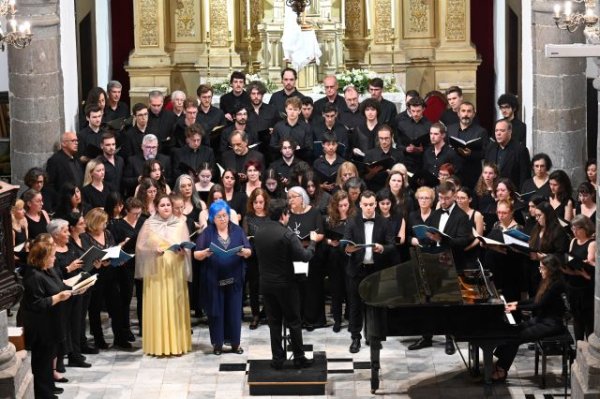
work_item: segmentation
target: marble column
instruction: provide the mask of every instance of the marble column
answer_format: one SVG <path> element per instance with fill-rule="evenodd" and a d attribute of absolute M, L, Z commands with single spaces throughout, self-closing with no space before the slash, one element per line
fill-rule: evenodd
<path fill-rule="evenodd" d="M 581 29 L 574 34 L 557 28 L 552 17 L 554 3 L 543 0 L 532 0 L 532 22 L 533 106 L 533 154 L 541 152 L 547 153 L 552 160 L 554 169 L 564 169 L 573 180 L 575 188 L 583 176 L 583 161 L 586 157 L 586 58 L 559 58 L 550 60 L 545 55 L 545 44 L 557 44 L 580 43 L 586 42 Z"/>
<path fill-rule="evenodd" d="M 25 171 L 35 166 L 43 166 L 52 153 L 54 144 L 58 142 L 60 135 L 64 131 L 63 79 L 60 61 L 60 42 L 58 0 L 19 0 L 17 18 L 31 21 L 33 39 L 30 45 L 23 49 L 8 48 L 9 80 L 9 101 L 11 121 L 11 151 L 12 184 L 21 185 Z"/>
<path fill-rule="evenodd" d="M 594 329 L 594 333 L 588 338 L 588 342 L 581 341 L 577 342 L 577 356 L 572 368 L 571 387 L 571 397 L 574 399 L 590 399 L 600 397 L 600 295 L 600 284 L 596 284 L 595 289 L 594 302 L 595 312 Z M 600 91 L 600 77 L 596 77 L 593 83 L 596 90 Z M 596 268 L 595 281 L 600 281 L 600 268 Z M 600 231 L 600 224 L 598 218 L 595 220 L 597 236 Z M 600 259 L 600 246 L 596 252 L 597 259 Z M 600 156 L 600 145 L 597 148 L 597 157 Z M 600 59 L 597 59 L 595 63 L 600 64 Z M 600 94 L 597 100 L 600 106 Z M 597 196 L 597 202 L 600 200 Z M 600 196 L 600 193 L 596 195 Z"/>

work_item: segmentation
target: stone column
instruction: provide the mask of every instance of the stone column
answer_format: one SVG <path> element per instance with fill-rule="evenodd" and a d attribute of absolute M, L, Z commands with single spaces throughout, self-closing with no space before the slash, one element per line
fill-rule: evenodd
<path fill-rule="evenodd" d="M 533 55 L 532 59 L 533 69 L 533 154 L 541 152 L 547 153 L 553 161 L 553 169 L 564 169 L 576 183 L 583 175 L 583 161 L 586 157 L 586 58 L 561 58 L 550 60 L 545 57 L 545 45 L 549 43 L 557 44 L 580 43 L 586 42 L 581 29 L 574 34 L 556 28 L 553 18 L 553 3 L 543 0 L 532 0 L 532 39 Z"/>
<path fill-rule="evenodd" d="M 18 19 L 31 21 L 33 37 L 31 45 L 23 49 L 8 48 L 9 80 L 9 101 L 11 121 L 11 155 L 12 183 L 21 186 L 23 177 L 27 170 L 35 166 L 43 166 L 52 153 L 54 144 L 58 142 L 60 135 L 64 129 L 63 80 L 60 61 L 59 4 L 57 0 L 46 0 L 42 2 L 35 0 L 19 0 L 18 5 Z"/>
<path fill-rule="evenodd" d="M 572 368 L 571 387 L 571 397 L 574 399 L 588 399 L 600 397 L 600 295 L 600 287 L 597 283 L 595 287 L 594 303 L 595 312 L 594 327 L 594 333 L 589 337 L 588 342 L 582 341 L 577 342 L 577 356 Z M 600 91 L 600 77 L 596 77 L 593 83 L 596 90 Z M 600 281 L 600 268 L 596 268 L 595 281 Z M 597 236 L 600 231 L 600 224 L 598 218 L 595 220 Z M 599 260 L 600 248 L 597 248 L 596 256 Z M 600 145 L 597 148 L 597 156 L 600 156 Z M 600 64 L 600 59 L 597 59 L 595 63 Z M 597 100 L 600 106 L 600 95 Z M 600 197 L 600 192 L 597 196 L 597 202 Z"/>

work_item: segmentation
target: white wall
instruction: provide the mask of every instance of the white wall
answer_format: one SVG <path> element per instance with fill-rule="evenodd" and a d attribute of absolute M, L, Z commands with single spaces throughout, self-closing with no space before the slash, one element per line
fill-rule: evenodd
<path fill-rule="evenodd" d="M 495 55 L 494 59 L 496 75 L 495 98 L 506 92 L 506 67 L 505 63 L 506 57 L 506 34 L 507 8 L 505 0 L 496 0 L 494 3 L 494 41 Z M 500 117 L 498 108 L 496 108 L 496 117 Z"/>
<path fill-rule="evenodd" d="M 110 13 L 110 0 L 95 0 L 94 18 L 96 49 L 96 58 L 97 86 L 106 88 L 108 82 L 112 77 L 110 72 L 112 71 L 111 44 Z"/>
<path fill-rule="evenodd" d="M 63 76 L 64 104 L 64 117 L 66 130 L 76 130 L 77 128 L 79 102 L 78 85 L 78 71 L 77 48 L 74 1 L 60 1 L 60 11 L 61 19 L 60 30 L 61 38 L 60 42 L 61 56 L 61 64 Z"/>
<path fill-rule="evenodd" d="M 522 1 L 521 25 L 522 35 L 522 97 L 522 111 L 521 118 L 528 127 L 527 146 L 532 154 L 532 144 L 533 120 L 533 58 L 531 49 L 533 49 L 532 38 L 532 9 L 530 1 Z"/>

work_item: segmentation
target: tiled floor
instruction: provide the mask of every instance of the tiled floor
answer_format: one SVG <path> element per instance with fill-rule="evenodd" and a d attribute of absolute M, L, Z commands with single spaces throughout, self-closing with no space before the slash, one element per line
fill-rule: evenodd
<path fill-rule="evenodd" d="M 244 322 L 242 333 L 242 345 L 246 352 L 242 355 L 225 353 L 221 356 L 214 356 L 209 341 L 208 328 L 204 323 L 193 327 L 193 352 L 180 357 L 158 358 L 143 355 L 141 349 L 128 352 L 110 349 L 97 355 L 88 355 L 88 360 L 93 365 L 91 369 L 68 368 L 65 375 L 70 382 L 59 385 L 66 390 L 60 397 L 64 399 L 120 398 L 143 399 L 166 398 L 170 399 L 215 398 L 231 399 L 250 396 L 244 364 L 250 359 L 270 359 L 270 353 L 268 329 L 264 324 L 252 332 Z M 352 355 L 348 352 L 349 334 L 345 331 L 335 334 L 329 327 L 304 333 L 305 343 L 313 346 L 314 351 L 325 351 L 330 362 L 326 391 L 327 397 L 346 398 L 361 398 L 365 397 L 429 399 L 480 398 L 484 396 L 482 384 L 469 376 L 458 353 L 452 356 L 444 355 L 444 337 L 438 337 L 433 347 L 414 352 L 406 350 L 412 339 L 394 337 L 385 342 L 381 357 L 381 386 L 376 395 L 370 395 L 369 349 L 364 344 L 360 353 Z M 560 358 L 550 358 L 548 368 L 548 388 L 543 391 L 539 389 L 537 379 L 533 374 L 533 351 L 522 346 L 507 383 L 493 386 L 493 398 L 547 399 L 561 392 Z M 142 345 L 139 340 L 133 344 L 139 349 Z M 461 343 L 461 347 L 464 353 L 466 345 Z M 107 329 L 107 342 L 111 338 Z"/>

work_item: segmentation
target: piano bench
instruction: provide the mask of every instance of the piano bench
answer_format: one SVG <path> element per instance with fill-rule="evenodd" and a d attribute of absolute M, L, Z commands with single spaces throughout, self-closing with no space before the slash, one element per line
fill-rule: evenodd
<path fill-rule="evenodd" d="M 540 355 L 542 359 L 542 365 L 540 385 L 541 390 L 546 388 L 546 364 L 548 356 L 562 356 L 562 373 L 565 383 L 565 392 L 569 385 L 570 373 L 570 369 L 575 357 L 574 341 L 569 331 L 565 327 L 565 331 L 561 334 L 540 339 L 535 342 L 535 376 L 537 376 L 539 368 L 538 367 Z"/>

